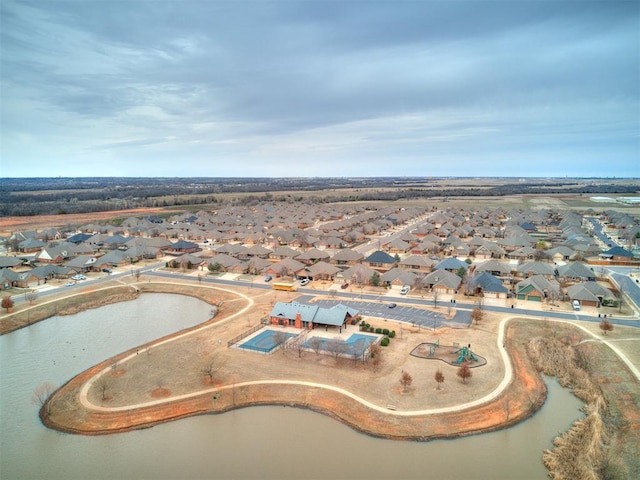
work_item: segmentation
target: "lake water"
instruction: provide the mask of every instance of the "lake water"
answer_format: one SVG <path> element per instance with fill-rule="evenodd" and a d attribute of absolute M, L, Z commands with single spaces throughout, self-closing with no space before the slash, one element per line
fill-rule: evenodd
<path fill-rule="evenodd" d="M 426 443 L 377 439 L 357 432 L 321 414 L 288 407 L 253 407 L 216 415 L 204 415 L 128 433 L 94 437 L 65 434 L 45 428 L 40 422 L 31 399 L 34 389 L 46 381 L 59 386 L 83 370 L 115 354 L 171 332 L 192 326 L 209 318 L 211 306 L 190 297 L 144 293 L 135 301 L 112 305 L 70 316 L 52 318 L 0 338 L 0 479 L 13 479 L 258 479 L 396 479 L 545 479 L 546 473 L 541 458 L 543 449 L 551 447 L 553 438 L 580 416 L 581 403 L 552 379 L 548 381 L 549 395 L 545 406 L 532 418 L 507 430 L 452 440 L 440 440 Z"/>

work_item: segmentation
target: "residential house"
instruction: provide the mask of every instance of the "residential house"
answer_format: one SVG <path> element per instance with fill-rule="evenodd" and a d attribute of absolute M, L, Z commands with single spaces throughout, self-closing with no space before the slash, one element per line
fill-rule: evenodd
<path fill-rule="evenodd" d="M 507 298 L 508 290 L 503 284 L 501 280 L 490 273 L 486 271 L 474 273 L 467 282 L 470 294 L 475 295 L 480 295 L 492 298 Z"/>
<path fill-rule="evenodd" d="M 200 250 L 198 244 L 183 240 L 179 240 L 167 248 L 166 253 L 172 255 L 180 255 L 186 253 L 194 253 Z"/>
<path fill-rule="evenodd" d="M 604 304 L 609 304 L 616 305 L 617 300 L 612 292 L 595 281 L 588 281 L 573 285 L 567 288 L 567 294 L 572 302 L 576 300 L 580 302 L 581 305 L 598 307 Z"/>
<path fill-rule="evenodd" d="M 557 281 L 548 279 L 546 276 L 540 275 L 535 275 L 517 283 L 515 287 L 515 294 L 518 300 L 525 300 L 541 302 L 546 299 L 558 299 L 560 294 L 560 286 Z"/>
<path fill-rule="evenodd" d="M 398 268 L 393 268 L 381 274 L 381 280 L 384 285 L 394 285 L 399 286 L 408 285 L 413 286 L 415 283 L 418 276 L 410 271 L 404 269 Z"/>
<path fill-rule="evenodd" d="M 354 265 L 360 262 L 364 257 L 361 253 L 350 249 L 346 248 L 340 250 L 331 258 L 330 263 L 338 265 Z"/>
<path fill-rule="evenodd" d="M 460 276 L 447 270 L 440 269 L 432 272 L 425 276 L 423 280 L 423 284 L 426 289 L 434 290 L 441 293 L 454 294 L 458 291 L 462 280 Z"/>
<path fill-rule="evenodd" d="M 594 271 L 580 262 L 574 262 L 557 267 L 558 278 L 563 282 L 578 281 L 595 281 L 596 275 Z"/>
<path fill-rule="evenodd" d="M 396 258 L 383 251 L 378 250 L 371 254 L 363 260 L 363 264 L 372 268 L 378 270 L 382 272 L 390 269 L 396 264 L 397 260 Z"/>

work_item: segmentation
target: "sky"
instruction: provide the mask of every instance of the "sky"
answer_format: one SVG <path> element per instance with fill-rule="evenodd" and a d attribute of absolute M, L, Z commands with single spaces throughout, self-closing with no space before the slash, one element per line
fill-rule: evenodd
<path fill-rule="evenodd" d="M 308 177 L 391 176 L 640 177 L 640 2 L 611 0 L 393 1 L 347 0 L 343 1 L 89 0 L 0 0 L 0 177 L 105 176 L 179 177 Z"/>

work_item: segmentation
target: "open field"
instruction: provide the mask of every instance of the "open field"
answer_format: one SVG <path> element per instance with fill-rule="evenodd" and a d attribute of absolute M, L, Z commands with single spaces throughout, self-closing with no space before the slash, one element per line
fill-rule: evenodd
<path fill-rule="evenodd" d="M 136 208 L 138 209 L 115 210 L 100 212 L 95 212 L 72 214 L 49 215 L 0 217 L 0 236 L 10 235 L 12 232 L 24 230 L 39 230 L 54 227 L 62 227 L 68 225 L 81 225 L 91 223 L 99 223 L 111 221 L 118 218 L 138 217 L 142 217 L 150 215 L 164 215 L 181 213 L 184 209 L 174 208 Z"/>
<path fill-rule="evenodd" d="M 590 201 L 588 197 L 560 195 L 507 195 L 509 196 L 430 197 L 390 201 L 356 200 L 349 202 L 337 202 L 345 204 L 390 205 L 402 207 L 415 207 L 428 209 L 437 208 L 442 209 L 454 207 L 465 208 L 498 208 L 509 209 L 513 208 L 537 210 L 541 209 L 582 210 L 592 209 L 598 211 L 609 209 L 626 212 L 633 216 L 640 216 L 640 206 L 625 205 L 617 203 L 606 204 Z M 9 216 L 0 218 L 0 236 L 6 236 L 16 231 L 41 229 L 71 225 L 75 226 L 91 223 L 103 223 L 130 217 L 142 217 L 150 215 L 167 216 L 185 212 L 219 208 L 219 205 L 209 205 L 200 204 L 168 207 L 155 207 L 72 214 L 25 216 Z M 344 194 L 344 190 L 327 190 L 322 192 L 314 191 L 293 191 L 273 192 L 274 196 L 290 196 L 298 200 L 307 200 L 312 197 L 326 198 L 338 193 Z M 239 192 L 219 195 L 228 200 L 246 197 L 256 194 Z"/>

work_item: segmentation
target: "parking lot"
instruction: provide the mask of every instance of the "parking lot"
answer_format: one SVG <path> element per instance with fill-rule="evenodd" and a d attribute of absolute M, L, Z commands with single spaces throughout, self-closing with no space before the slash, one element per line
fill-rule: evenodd
<path fill-rule="evenodd" d="M 363 317 L 374 317 L 403 322 L 415 326 L 432 329 L 444 326 L 455 328 L 466 328 L 470 326 L 471 322 L 470 312 L 466 311 L 455 310 L 455 316 L 448 318 L 448 311 L 443 307 L 442 312 L 438 312 L 410 306 L 399 303 L 393 308 L 390 308 L 391 302 L 354 301 L 343 299 L 327 299 L 321 298 L 312 303 L 321 307 L 328 308 L 338 304 L 348 305 L 358 310 Z M 313 297 L 307 295 L 297 298 L 297 302 L 310 304 Z"/>

